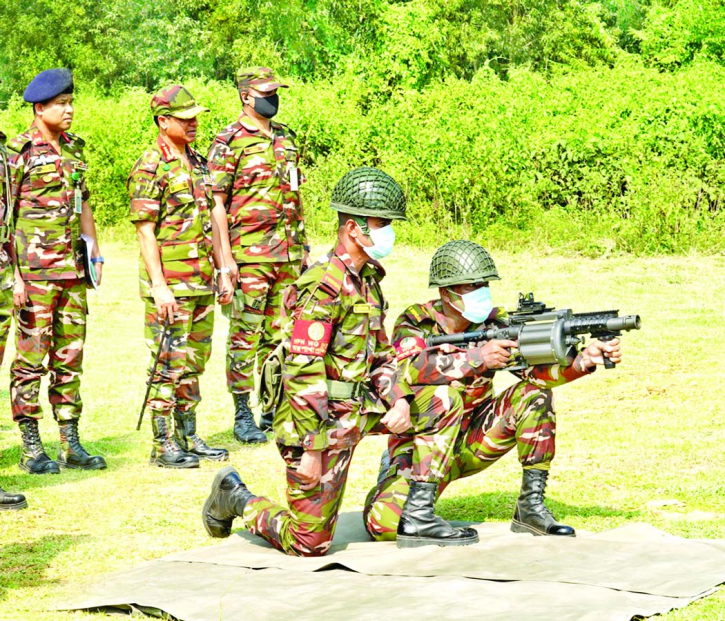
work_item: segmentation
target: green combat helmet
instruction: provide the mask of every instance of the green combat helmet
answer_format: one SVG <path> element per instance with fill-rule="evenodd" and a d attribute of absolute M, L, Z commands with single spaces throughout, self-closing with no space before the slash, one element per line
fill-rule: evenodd
<path fill-rule="evenodd" d="M 381 170 L 371 167 L 360 167 L 349 172 L 342 177 L 333 190 L 331 201 L 331 207 L 336 211 L 356 216 L 370 216 L 393 220 L 406 220 L 406 199 L 400 186 L 393 178 Z"/>
<path fill-rule="evenodd" d="M 487 251 L 481 246 L 473 242 L 465 240 L 457 240 L 446 243 L 436 251 L 431 261 L 429 275 L 429 287 L 445 287 L 457 285 L 484 282 L 500 279 L 493 260 Z"/>

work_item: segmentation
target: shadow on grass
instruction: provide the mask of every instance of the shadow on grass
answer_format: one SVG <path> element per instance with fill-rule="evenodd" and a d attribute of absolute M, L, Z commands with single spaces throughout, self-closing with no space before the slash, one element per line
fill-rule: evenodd
<path fill-rule="evenodd" d="M 10 591 L 14 589 L 31 587 L 35 589 L 49 585 L 59 584 L 63 579 L 57 578 L 49 579 L 45 577 L 45 573 L 52 559 L 74 546 L 89 538 L 88 535 L 67 534 L 63 535 L 45 535 L 27 543 L 6 545 L 0 545 L 0 602 L 6 599 Z"/>
<path fill-rule="evenodd" d="M 506 521 L 512 518 L 518 493 L 518 492 L 497 492 L 447 499 L 444 495 L 436 504 L 436 512 L 446 519 L 453 520 L 486 521 Z M 599 505 L 585 506 L 574 506 L 547 497 L 546 504 L 560 522 L 571 517 L 611 517 L 634 518 L 640 515 L 640 510 L 623 510 Z"/>

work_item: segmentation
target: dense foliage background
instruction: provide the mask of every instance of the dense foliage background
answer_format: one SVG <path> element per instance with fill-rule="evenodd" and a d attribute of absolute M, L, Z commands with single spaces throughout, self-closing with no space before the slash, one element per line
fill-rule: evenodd
<path fill-rule="evenodd" d="M 413 0 L 405 2 L 382 0 L 171 0 L 162 4 L 135 0 L 0 0 L 0 125 L 7 134 L 22 130 L 31 118 L 20 96 L 30 77 L 49 66 L 71 66 L 77 79 L 77 116 L 73 129 L 87 139 L 94 204 L 99 221 L 108 225 L 122 221 L 128 206 L 123 184 L 130 166 L 155 132 L 148 113 L 149 92 L 166 82 L 183 80 L 212 112 L 202 119 L 201 148 L 239 112 L 232 76 L 241 64 L 266 64 L 288 77 L 293 88 L 284 93 L 280 117 L 297 131 L 309 180 L 304 195 L 310 223 L 317 233 L 330 232 L 333 219 L 325 204 L 334 183 L 349 167 L 364 164 L 382 166 L 407 188 L 414 225 L 398 229 L 407 242 L 435 244 L 458 234 L 474 237 L 491 246 L 528 247 L 532 245 L 584 254 L 725 251 L 725 128 L 725 0 Z"/>

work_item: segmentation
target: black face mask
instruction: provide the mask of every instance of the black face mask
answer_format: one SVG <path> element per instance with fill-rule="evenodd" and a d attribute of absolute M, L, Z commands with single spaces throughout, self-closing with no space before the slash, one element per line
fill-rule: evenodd
<path fill-rule="evenodd" d="M 264 118 L 270 119 L 277 114 L 279 106 L 279 95 L 275 93 L 266 97 L 261 98 L 257 97 L 252 98 L 254 102 L 253 109 Z"/>

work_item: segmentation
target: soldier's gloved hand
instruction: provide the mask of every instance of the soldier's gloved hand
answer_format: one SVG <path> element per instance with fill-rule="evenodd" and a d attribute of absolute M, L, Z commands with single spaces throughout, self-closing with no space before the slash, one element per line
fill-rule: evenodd
<path fill-rule="evenodd" d="M 393 406 L 380 421 L 394 434 L 401 434 L 408 430 L 412 427 L 410 416 L 410 405 L 406 399 L 398 399 Z"/>
<path fill-rule="evenodd" d="M 510 349 L 518 347 L 518 342 L 510 340 L 492 340 L 480 347 L 482 357 L 487 369 L 499 369 L 503 368 L 508 364 L 511 354 Z"/>
<path fill-rule="evenodd" d="M 18 309 L 26 305 L 28 301 L 28 297 L 27 292 L 24 281 L 20 278 L 16 277 L 13 289 L 13 304 L 16 309 Z"/>
<path fill-rule="evenodd" d="M 156 308 L 159 321 L 163 323 L 168 319 L 168 323 L 174 323 L 175 315 L 179 310 L 179 306 L 170 288 L 165 284 L 153 286 L 151 290 Z"/>
<path fill-rule="evenodd" d="M 603 342 L 599 340 L 594 340 L 589 343 L 585 349 L 580 352 L 579 357 L 579 370 L 583 371 L 594 366 L 604 364 L 604 359 L 603 355 L 605 352 L 611 361 L 616 364 L 620 363 L 622 359 L 621 346 L 621 342 L 618 337 L 610 341 Z"/>
<path fill-rule="evenodd" d="M 319 483 L 321 476 L 322 465 L 321 451 L 316 451 L 311 450 L 303 452 L 299 467 L 297 468 L 296 473 L 301 483 L 301 489 L 307 491 L 315 488 Z"/>
<path fill-rule="evenodd" d="M 230 274 L 220 273 L 218 277 L 218 292 L 217 296 L 218 302 L 222 305 L 230 304 L 234 293 L 234 286 Z"/>

